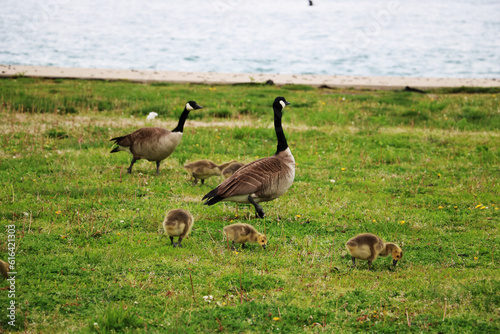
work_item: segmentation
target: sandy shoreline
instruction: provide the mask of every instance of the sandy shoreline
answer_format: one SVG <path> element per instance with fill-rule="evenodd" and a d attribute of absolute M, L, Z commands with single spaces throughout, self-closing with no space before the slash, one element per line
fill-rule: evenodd
<path fill-rule="evenodd" d="M 276 85 L 295 84 L 303 84 L 317 87 L 324 86 L 335 88 L 380 89 L 392 90 L 399 89 L 409 86 L 413 88 L 424 89 L 448 87 L 500 87 L 500 79 L 446 78 L 391 77 L 336 76 L 322 75 L 308 75 L 249 73 L 176 72 L 170 71 L 108 69 L 69 68 L 19 65 L 0 65 L 0 77 L 9 77 L 21 75 L 29 77 L 109 80 L 127 80 L 135 82 L 158 82 L 212 84 L 239 84 L 255 82 L 265 82 L 271 79 Z"/>

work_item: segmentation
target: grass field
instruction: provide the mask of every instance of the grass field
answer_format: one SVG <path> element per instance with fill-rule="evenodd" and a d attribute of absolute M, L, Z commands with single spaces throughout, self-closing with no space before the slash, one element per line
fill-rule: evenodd
<path fill-rule="evenodd" d="M 158 333 L 342 333 L 361 332 L 498 333 L 500 329 L 500 250 L 498 246 L 500 208 L 500 89 L 443 89 L 422 94 L 400 91 L 369 91 L 318 89 L 305 86 L 274 86 L 258 85 L 214 86 L 66 80 L 40 80 L 20 77 L 0 80 L 0 220 L 0 259 L 8 260 L 8 226 L 15 230 L 15 298 L 10 298 L 9 282 L 0 280 L 0 326 L 5 332 Z M 262 204 L 267 217 L 256 220 L 253 207 L 231 203 L 203 206 L 201 198 L 222 180 L 209 178 L 204 185 L 193 186 L 182 166 L 198 159 L 251 161 L 275 153 L 276 139 L 272 124 L 272 101 L 281 95 L 291 102 L 283 118 L 284 130 L 297 163 L 295 182 L 285 195 L 274 201 Z M 110 154 L 111 139 L 147 125 L 173 129 L 187 100 L 197 101 L 204 109 L 191 112 L 184 128 L 184 138 L 175 152 L 161 164 L 159 177 L 155 175 L 155 163 L 146 161 L 137 162 L 131 175 L 125 173 L 132 157 L 124 153 Z M 370 272 L 365 261 L 352 269 L 344 245 L 349 238 L 361 232 L 371 232 L 402 247 L 405 255 L 393 271 L 391 258 L 377 258 Z M 172 208 L 186 208 L 196 217 L 191 236 L 183 241 L 184 248 L 172 248 L 167 237 L 159 233 L 165 213 Z M 222 227 L 233 222 L 247 222 L 266 234 L 270 242 L 266 251 L 256 245 L 231 251 L 221 233 Z M 13 300 L 16 308 L 14 328 L 7 307 Z M 160 114 L 156 120 L 145 120 L 151 110 Z"/>

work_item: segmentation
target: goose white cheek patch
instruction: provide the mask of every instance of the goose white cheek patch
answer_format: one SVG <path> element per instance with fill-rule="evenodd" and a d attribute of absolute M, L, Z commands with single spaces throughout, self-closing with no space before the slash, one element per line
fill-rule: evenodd
<path fill-rule="evenodd" d="M 286 105 L 283 101 L 280 101 L 280 105 L 281 103 L 283 110 L 286 106 Z"/>
<path fill-rule="evenodd" d="M 193 110 L 193 106 L 192 108 L 191 106 L 188 102 L 186 105 L 186 109 L 190 111 Z"/>

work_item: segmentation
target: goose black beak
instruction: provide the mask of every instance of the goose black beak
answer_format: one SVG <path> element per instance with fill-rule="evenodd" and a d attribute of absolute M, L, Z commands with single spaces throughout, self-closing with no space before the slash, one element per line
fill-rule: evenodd
<path fill-rule="evenodd" d="M 286 101 L 285 100 L 285 105 L 290 105 L 290 102 Z"/>
<path fill-rule="evenodd" d="M 197 104 L 194 106 L 194 109 L 203 109 L 203 107 Z"/>
<path fill-rule="evenodd" d="M 399 260 L 393 260 L 393 266 L 395 267 L 398 261 Z"/>

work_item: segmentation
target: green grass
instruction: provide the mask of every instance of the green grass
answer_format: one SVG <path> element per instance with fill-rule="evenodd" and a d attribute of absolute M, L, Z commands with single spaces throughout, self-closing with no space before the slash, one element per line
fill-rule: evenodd
<path fill-rule="evenodd" d="M 22 78 L 0 80 L 0 219 L 3 225 L 16 225 L 16 332 L 145 333 L 281 332 L 285 333 L 418 332 L 492 333 L 500 331 L 499 224 L 500 218 L 500 105 L 498 91 L 482 89 L 436 90 L 424 94 L 396 91 L 368 91 L 316 89 L 306 86 L 237 85 L 233 86 L 186 85 L 66 80 L 41 80 Z M 276 141 L 272 125 L 272 100 L 281 95 L 291 102 L 283 118 L 284 130 L 297 163 L 295 182 L 286 194 L 274 201 L 262 204 L 267 218 L 255 220 L 253 207 L 228 203 L 205 207 L 200 199 L 221 181 L 212 177 L 202 186 L 193 186 L 181 165 L 200 159 L 249 161 L 274 154 Z M 205 109 L 191 112 L 185 126 L 184 138 L 174 154 L 162 163 L 159 177 L 152 162 L 137 162 L 132 175 L 125 174 L 131 158 L 126 153 L 108 154 L 112 146 L 109 139 L 147 125 L 174 128 L 186 101 L 195 100 Z M 389 258 L 378 258 L 369 272 L 365 261 L 352 270 L 344 245 L 351 236 L 369 231 L 401 246 L 405 254 L 394 271 Z M 220 231 L 230 222 L 248 222 L 267 235 L 270 244 L 267 250 L 252 246 L 245 250 L 229 251 Z M 195 215 L 195 227 L 180 249 L 170 247 L 168 238 L 158 233 L 166 211 L 183 207 Z M 7 259 L 7 231 L 0 231 L 0 258 Z M 0 305 L 9 304 L 7 281 L 0 281 Z M 12 331 L 2 307 L 0 327 Z M 160 113 L 156 120 L 146 121 L 145 115 L 152 111 Z"/>

